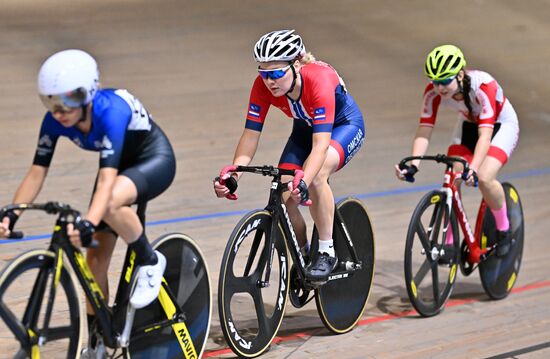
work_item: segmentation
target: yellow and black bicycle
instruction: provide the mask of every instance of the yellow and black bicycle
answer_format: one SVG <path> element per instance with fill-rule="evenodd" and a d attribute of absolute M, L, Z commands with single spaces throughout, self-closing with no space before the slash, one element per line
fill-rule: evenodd
<path fill-rule="evenodd" d="M 172 233 L 161 236 L 151 245 L 166 257 L 167 265 L 158 299 L 143 309 L 136 310 L 128 303 L 136 277 L 135 252 L 127 251 L 122 270 L 114 304 L 111 308 L 89 269 L 82 253 L 72 245 L 67 235 L 67 224 L 78 222 L 81 218 L 79 212 L 60 202 L 48 202 L 43 204 L 14 204 L 0 209 L 0 218 L 10 211 L 31 210 L 41 210 L 58 216 L 48 249 L 31 249 L 10 261 L 0 274 L 0 330 L 2 357 L 25 358 L 159 358 L 197 358 L 201 356 L 207 340 L 211 316 L 211 289 L 207 265 L 200 250 L 191 238 L 181 233 Z M 96 322 L 88 336 L 88 344 L 83 343 L 86 320 L 78 284 L 79 282 L 96 314 Z M 138 213 L 144 223 L 144 210 L 138 206 Z"/>

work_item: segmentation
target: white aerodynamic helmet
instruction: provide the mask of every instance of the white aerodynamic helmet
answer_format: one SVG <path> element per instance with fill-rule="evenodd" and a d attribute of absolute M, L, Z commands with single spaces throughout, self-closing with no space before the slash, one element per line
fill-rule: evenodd
<path fill-rule="evenodd" d="M 99 73 L 97 64 L 94 58 L 90 55 L 82 50 L 71 49 L 58 52 L 49 57 L 43 64 L 40 69 L 38 76 L 38 92 L 43 103 L 48 110 L 52 111 L 57 106 L 74 108 L 86 105 L 92 101 L 99 87 Z"/>
<path fill-rule="evenodd" d="M 295 59 L 299 56 L 305 54 L 305 48 L 300 36 L 294 33 L 295 30 L 281 30 L 277 31 L 273 31 L 262 36 L 257 42 L 254 47 L 254 57 L 257 62 L 284 61 L 291 61 Z"/>

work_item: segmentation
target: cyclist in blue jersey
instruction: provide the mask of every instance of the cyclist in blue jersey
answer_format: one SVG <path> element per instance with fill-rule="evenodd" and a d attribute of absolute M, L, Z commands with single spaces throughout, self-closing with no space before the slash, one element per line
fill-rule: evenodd
<path fill-rule="evenodd" d="M 46 178 L 52 157 L 59 137 L 66 137 L 82 149 L 100 152 L 99 168 L 90 205 L 87 213 L 75 226 L 69 225 L 68 232 L 74 245 L 88 247 L 94 238 L 98 243 L 96 247 L 87 249 L 87 260 L 104 294 L 108 299 L 108 285 L 107 272 L 118 233 L 136 254 L 136 262 L 139 266 L 137 284 L 130 300 L 134 308 L 141 308 L 149 304 L 157 297 L 166 264 L 164 256 L 152 249 L 137 214 L 129 206 L 135 203 L 147 201 L 159 195 L 171 184 L 175 174 L 175 157 L 168 139 L 140 102 L 125 89 L 100 89 L 98 67 L 94 58 L 84 51 L 71 49 L 55 53 L 44 62 L 38 74 L 38 92 L 43 103 L 48 110 L 43 119 L 33 163 L 14 195 L 13 203 L 32 202 L 38 195 Z M 0 223 L 0 237 L 8 237 L 20 214 L 9 213 Z M 93 314 L 89 306 L 89 322 Z"/>

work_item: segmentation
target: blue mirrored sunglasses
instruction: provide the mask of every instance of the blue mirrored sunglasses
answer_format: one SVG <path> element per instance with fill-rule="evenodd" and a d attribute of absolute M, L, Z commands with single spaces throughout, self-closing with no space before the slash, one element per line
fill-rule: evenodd
<path fill-rule="evenodd" d="M 456 77 L 456 75 L 449 78 L 440 80 L 432 80 L 432 84 L 435 85 L 441 85 L 446 86 L 450 84 Z"/>
<path fill-rule="evenodd" d="M 286 67 L 275 69 L 264 69 L 258 68 L 258 72 L 263 79 L 267 79 L 270 78 L 274 80 L 276 80 L 282 78 L 286 73 L 290 67 L 291 65 L 284 66 Z"/>

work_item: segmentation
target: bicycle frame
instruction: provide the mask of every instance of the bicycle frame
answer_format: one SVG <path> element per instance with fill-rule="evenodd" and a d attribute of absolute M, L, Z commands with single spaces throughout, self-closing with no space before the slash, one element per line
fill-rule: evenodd
<path fill-rule="evenodd" d="M 299 246 L 296 235 L 285 205 L 282 200 L 283 193 L 288 190 L 287 183 L 280 182 L 283 175 L 294 176 L 297 183 L 303 176 L 303 172 L 299 170 L 289 170 L 268 166 L 256 167 L 258 166 L 229 166 L 222 170 L 221 178 L 226 172 L 248 172 L 260 174 L 273 177 L 270 192 L 268 203 L 265 209 L 272 215 L 271 234 L 265 247 L 267 262 L 267 267 L 263 279 L 259 284 L 262 288 L 269 285 L 269 281 L 275 247 L 275 239 L 274 237 L 277 233 L 277 226 L 280 226 L 287 241 L 287 245 L 292 259 L 298 269 L 298 274 L 301 282 L 306 283 L 305 271 L 306 263 Z M 344 263 L 345 271 L 334 272 L 329 276 L 328 281 L 346 278 L 354 271 L 362 269 L 362 264 L 359 260 L 356 252 L 342 217 L 338 210 L 335 207 L 335 216 L 334 220 L 337 225 L 335 227 L 341 230 L 346 240 L 346 244 L 354 262 L 350 263 L 348 262 Z M 249 261 L 254 258 L 259 245 L 260 238 L 255 239 L 249 260 L 246 265 L 245 272 L 247 276 L 252 263 Z M 287 273 L 285 268 L 280 272 Z"/>
<path fill-rule="evenodd" d="M 454 210 L 457 215 L 457 219 L 464 234 L 469 251 L 467 260 L 471 264 L 475 264 L 485 259 L 488 251 L 486 248 L 482 249 L 480 245 L 480 240 L 482 229 L 482 223 L 487 204 L 482 200 L 477 216 L 476 221 L 475 233 L 473 232 L 468 220 L 462 201 L 460 193 L 455 183 L 458 178 L 461 177 L 462 173 L 453 171 L 450 165 L 448 163 L 445 173 L 444 181 L 442 189 L 447 193 L 447 205 L 450 209 L 451 202 Z"/>
<path fill-rule="evenodd" d="M 467 161 L 458 157 L 449 157 L 445 155 L 439 154 L 435 156 L 412 156 L 404 158 L 399 165 L 400 169 L 404 169 L 406 163 L 412 160 L 433 160 L 439 163 L 444 163 L 446 166 L 443 185 L 441 190 L 446 193 L 446 205 L 449 209 L 449 214 L 452 206 L 457 216 L 457 219 L 464 234 L 466 239 L 465 241 L 469 249 L 467 261 L 471 264 L 476 264 L 486 259 L 489 252 L 487 248 L 482 248 L 481 243 L 483 220 L 486 208 L 486 202 L 482 200 L 477 214 L 475 232 L 471 229 L 456 183 L 458 179 L 463 178 L 463 174 L 469 172 L 469 166 Z M 460 162 L 464 167 L 463 172 L 455 172 L 453 169 L 454 162 Z M 448 228 L 450 222 L 445 224 L 445 233 Z M 414 181 L 414 178 L 406 178 L 410 181 Z"/>
<path fill-rule="evenodd" d="M 52 235 L 48 250 L 55 254 L 55 276 L 53 276 L 53 284 L 50 288 L 50 295 L 44 323 L 49 323 L 49 318 L 53 304 L 51 300 L 54 296 L 63 264 L 63 256 L 65 255 L 77 278 L 89 302 L 93 309 L 102 332 L 105 345 L 112 348 L 124 347 L 128 346 L 133 320 L 133 315 L 128 304 L 131 291 L 130 285 L 135 274 L 135 264 L 136 252 L 128 249 L 125 258 L 113 309 L 109 307 L 105 298 L 81 251 L 72 245 L 67 235 L 67 225 L 74 222 L 80 217 L 80 213 L 72 209 L 67 205 L 56 202 L 49 202 L 45 204 L 19 204 L 6 207 L 1 210 L 2 214 L 7 211 L 36 209 L 55 214 L 59 213 Z M 181 321 L 183 316 L 178 306 L 172 304 L 177 302 L 172 292 L 164 280 L 161 289 L 162 297 L 160 302 L 168 316 L 166 305 L 170 308 L 174 307 L 170 314 L 168 319 L 158 323 L 151 323 L 145 328 L 138 328 L 136 333 L 160 329 Z M 41 302 L 42 296 L 36 294 L 45 292 L 45 281 L 40 279 L 43 275 L 43 271 L 50 268 L 46 268 L 41 270 L 37 280 L 34 285 L 29 304 L 26 309 L 25 316 L 32 314 Z M 26 338 L 18 337 L 22 343 L 30 343 L 33 339 L 25 332 Z M 40 336 L 46 339 L 48 334 L 47 328 Z M 33 327 L 37 323 L 31 323 Z M 21 332 L 18 330 L 13 333 Z"/>

